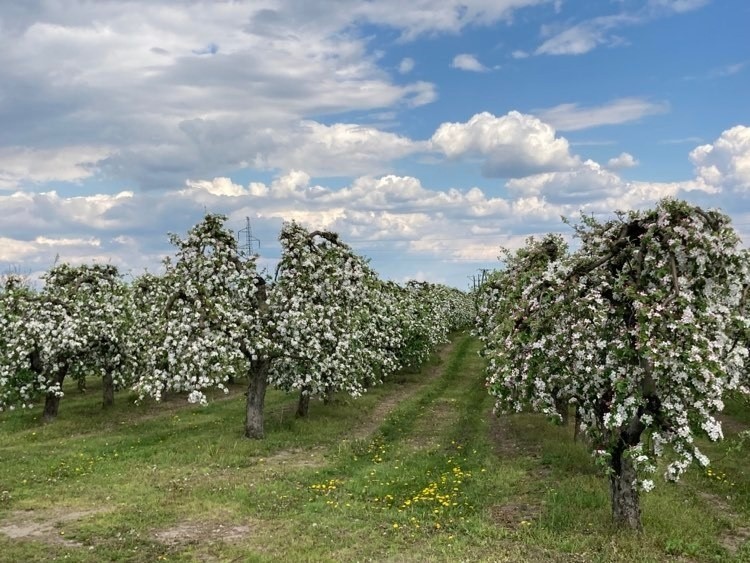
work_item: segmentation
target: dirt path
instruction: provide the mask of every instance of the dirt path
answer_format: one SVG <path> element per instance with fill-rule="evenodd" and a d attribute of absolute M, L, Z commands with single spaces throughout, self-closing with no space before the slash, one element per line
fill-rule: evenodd
<path fill-rule="evenodd" d="M 537 495 L 531 490 L 525 487 L 518 490 L 518 495 L 509 502 L 492 506 L 490 512 L 492 519 L 502 527 L 513 529 L 519 528 L 539 518 L 542 512 L 542 505 Z M 528 444 L 521 443 L 516 437 L 516 433 L 509 420 L 510 415 L 497 415 L 490 413 L 489 433 L 494 452 L 499 459 L 523 457 L 534 459 L 539 457 L 539 452 Z M 528 477 L 529 483 L 535 486 L 549 477 L 549 470 L 540 466 L 536 466 L 529 470 Z"/>
<path fill-rule="evenodd" d="M 427 367 L 427 374 L 416 383 L 407 385 L 383 398 L 369 414 L 367 420 L 352 430 L 349 439 L 356 440 L 366 439 L 371 436 L 394 409 L 402 402 L 414 396 L 424 389 L 442 374 L 448 359 L 454 351 L 459 338 L 455 338 L 438 351 L 438 363 Z"/>
<path fill-rule="evenodd" d="M 338 447 L 345 443 L 360 440 L 366 440 L 372 437 L 382 423 L 399 404 L 413 397 L 425 389 L 442 375 L 448 360 L 453 353 L 460 336 L 445 344 L 438 352 L 438 361 L 434 364 L 427 367 L 423 376 L 417 381 L 404 384 L 394 389 L 386 396 L 380 399 L 374 408 L 369 412 L 364 420 L 355 425 L 341 440 Z M 297 448 L 280 450 L 257 460 L 264 472 L 269 472 L 324 467 L 328 462 L 326 458 L 326 450 L 320 446 L 313 448 Z M 288 410 L 288 416 L 294 417 L 296 403 L 280 407 Z M 273 412 L 269 417 L 279 413 Z"/>

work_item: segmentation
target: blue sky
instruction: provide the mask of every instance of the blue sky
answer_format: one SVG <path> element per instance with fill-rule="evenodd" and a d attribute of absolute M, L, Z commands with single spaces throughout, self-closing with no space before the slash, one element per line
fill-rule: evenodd
<path fill-rule="evenodd" d="M 166 232 L 184 232 L 207 211 L 227 213 L 230 227 L 240 229 L 248 215 L 261 245 L 262 264 L 272 267 L 278 257 L 277 233 L 283 220 L 296 219 L 312 228 L 337 230 L 386 277 L 427 279 L 464 287 L 478 268 L 495 267 L 500 246 L 517 247 L 530 235 L 570 231 L 559 220 L 583 211 L 604 216 L 615 210 L 648 206 L 668 195 L 730 212 L 745 241 L 750 233 L 750 40 L 750 4 L 739 0 L 632 0 L 590 1 L 500 0 L 358 2 L 354 0 L 225 2 L 29 0 L 0 6 L 0 266 L 39 275 L 58 257 L 73 262 L 110 261 L 126 272 L 155 271 L 169 249 Z"/>

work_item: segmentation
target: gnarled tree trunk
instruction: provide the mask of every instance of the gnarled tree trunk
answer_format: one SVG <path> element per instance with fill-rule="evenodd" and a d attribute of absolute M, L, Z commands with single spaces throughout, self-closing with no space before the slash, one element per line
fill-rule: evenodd
<path fill-rule="evenodd" d="M 560 396 L 556 396 L 554 401 L 556 410 L 561 416 L 561 426 L 568 426 L 569 416 L 569 404 L 568 400 L 564 397 Z"/>
<path fill-rule="evenodd" d="M 248 384 L 246 408 L 245 436 L 252 439 L 262 439 L 264 436 L 264 404 L 267 385 L 268 373 L 270 366 L 270 360 L 265 358 L 252 363 L 248 374 Z"/>
<path fill-rule="evenodd" d="M 625 455 L 625 445 L 618 446 L 613 453 L 611 459 L 610 488 L 613 520 L 616 525 L 638 531 L 642 530 L 640 505 L 637 484 L 637 475 L 631 457 Z"/>
<path fill-rule="evenodd" d="M 103 400 L 102 404 L 103 408 L 108 408 L 114 405 L 114 382 L 111 371 L 107 370 L 102 378 L 103 390 Z"/>
<path fill-rule="evenodd" d="M 59 409 L 59 405 L 61 397 L 51 392 L 46 395 L 43 416 L 43 420 L 46 422 L 51 422 L 57 417 Z M 53 378 L 59 385 L 61 388 L 67 373 L 68 369 L 67 365 L 62 365 L 53 376 Z"/>
<path fill-rule="evenodd" d="M 310 393 L 307 388 L 303 388 L 300 393 L 297 411 L 296 412 L 296 416 L 302 418 L 307 417 L 309 411 L 310 397 Z"/>

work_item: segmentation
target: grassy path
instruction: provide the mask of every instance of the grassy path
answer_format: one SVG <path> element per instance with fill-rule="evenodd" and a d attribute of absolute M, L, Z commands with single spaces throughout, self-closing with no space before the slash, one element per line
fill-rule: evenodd
<path fill-rule="evenodd" d="M 705 446 L 717 461 L 712 474 L 696 472 L 677 487 L 661 484 L 643 502 L 645 534 L 620 534 L 610 528 L 606 483 L 583 446 L 572 442 L 572 428 L 554 427 L 537 415 L 492 416 L 476 339 L 459 335 L 419 372 L 404 373 L 355 401 L 341 396 L 331 405 L 311 404 L 309 421 L 293 418 L 296 397 L 273 391 L 268 396 L 267 439 L 258 443 L 242 438 L 242 386 L 204 408 L 185 406 L 176 397 L 167 405 L 133 407 L 121 399 L 114 411 L 101 413 L 95 383 L 84 397 L 73 391 L 62 402 L 60 421 L 43 427 L 35 418 L 40 412 L 0 415 L 0 561 L 456 561 L 750 561 L 746 532 L 750 514 L 750 472 L 746 471 L 748 457 L 733 434 L 725 444 Z M 746 421 L 746 408 L 738 404 L 728 411 L 737 431 Z"/>

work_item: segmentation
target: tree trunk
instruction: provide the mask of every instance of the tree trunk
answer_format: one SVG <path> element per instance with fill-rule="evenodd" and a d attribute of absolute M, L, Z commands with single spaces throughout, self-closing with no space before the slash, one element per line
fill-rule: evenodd
<path fill-rule="evenodd" d="M 555 407 L 557 411 L 561 416 L 561 426 L 568 426 L 569 416 L 569 402 L 563 397 L 555 397 Z"/>
<path fill-rule="evenodd" d="M 616 525 L 638 531 L 642 530 L 640 505 L 636 479 L 637 475 L 631 458 L 623 455 L 625 448 L 618 448 L 613 453 L 611 463 L 610 486 L 613 520 Z"/>
<path fill-rule="evenodd" d="M 252 363 L 248 375 L 248 384 L 246 408 L 245 437 L 253 439 L 262 439 L 264 436 L 264 406 L 270 360 L 268 359 L 261 359 Z"/>
<path fill-rule="evenodd" d="M 577 442 L 580 431 L 581 419 L 582 419 L 580 411 L 578 405 L 576 405 L 575 410 L 575 418 L 574 425 L 575 423 L 574 432 L 574 442 Z"/>
<path fill-rule="evenodd" d="M 330 387 L 327 387 L 326 392 L 324 398 L 324 405 L 328 405 L 332 403 L 334 399 L 334 391 L 333 387 L 328 386 Z"/>
<path fill-rule="evenodd" d="M 81 377 L 83 378 L 78 379 L 77 384 L 78 391 L 81 393 L 86 393 L 87 388 L 86 387 L 86 381 L 85 377 Z"/>
<path fill-rule="evenodd" d="M 113 379 L 112 374 L 108 369 L 102 377 L 103 389 L 103 408 L 108 408 L 114 405 L 114 383 Z"/>
<path fill-rule="evenodd" d="M 59 405 L 61 397 L 53 393 L 47 393 L 45 400 L 45 404 L 43 414 L 43 420 L 46 422 L 51 422 L 57 417 L 59 409 Z M 58 383 L 61 388 L 67 374 L 68 368 L 64 365 L 54 374 L 53 379 Z"/>
<path fill-rule="evenodd" d="M 301 389 L 296 416 L 302 418 L 307 417 L 309 411 L 310 395 L 308 388 Z"/>

